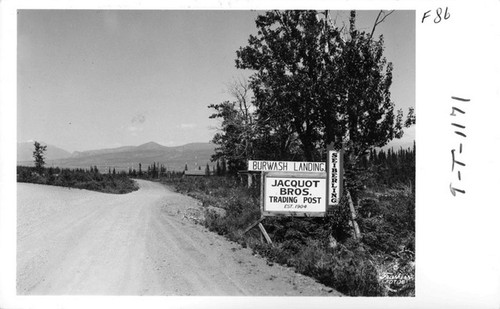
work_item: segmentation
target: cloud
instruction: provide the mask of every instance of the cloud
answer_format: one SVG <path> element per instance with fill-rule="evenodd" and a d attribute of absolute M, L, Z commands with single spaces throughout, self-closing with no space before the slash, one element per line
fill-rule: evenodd
<path fill-rule="evenodd" d="M 128 131 L 133 132 L 138 132 L 143 131 L 143 128 L 142 127 L 134 126 L 129 126 L 128 129 Z"/>
<path fill-rule="evenodd" d="M 197 125 L 193 123 L 184 123 L 180 125 L 180 128 L 184 129 L 188 129 L 195 128 Z"/>
<path fill-rule="evenodd" d="M 138 133 L 144 130 L 144 128 L 139 126 L 136 126 L 132 125 L 133 126 L 129 126 L 127 129 L 131 134 L 133 136 L 138 136 Z"/>
<path fill-rule="evenodd" d="M 131 123 L 136 123 L 143 124 L 146 120 L 146 118 L 144 114 L 139 114 L 135 115 L 131 120 Z"/>

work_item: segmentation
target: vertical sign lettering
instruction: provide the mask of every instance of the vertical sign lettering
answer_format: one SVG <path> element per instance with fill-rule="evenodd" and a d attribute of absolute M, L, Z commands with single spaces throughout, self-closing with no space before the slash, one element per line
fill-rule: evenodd
<path fill-rule="evenodd" d="M 328 154 L 327 161 L 328 165 L 327 176 L 328 185 L 327 183 L 327 206 L 334 206 L 339 204 L 340 199 L 342 191 L 342 152 L 334 150 L 328 150 Z"/>

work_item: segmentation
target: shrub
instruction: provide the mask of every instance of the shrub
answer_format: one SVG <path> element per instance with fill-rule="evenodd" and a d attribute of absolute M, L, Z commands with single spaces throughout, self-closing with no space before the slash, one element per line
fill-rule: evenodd
<path fill-rule="evenodd" d="M 378 201 L 370 201 L 368 205 L 371 211 L 360 211 L 358 220 L 360 227 L 363 232 L 363 242 L 368 245 L 372 253 L 382 252 L 386 254 L 390 254 L 400 251 L 401 246 L 414 251 L 415 225 L 415 200 L 414 193 L 402 191 L 395 191 L 390 194 L 381 196 Z M 361 203 L 363 205 L 361 209 L 365 208 L 367 204 Z"/>
<path fill-rule="evenodd" d="M 333 209 L 331 217 L 319 218 L 268 217 L 262 222 L 273 241 L 273 246 L 260 240 L 258 227 L 245 234 L 241 232 L 260 217 L 259 199 L 260 195 L 259 187 L 245 188 L 234 178 L 216 177 L 169 179 L 179 192 L 186 193 L 199 199 L 206 208 L 204 225 L 209 229 L 251 248 L 271 261 L 296 268 L 296 271 L 315 278 L 322 283 L 350 296 L 414 296 L 414 281 L 400 287 L 388 287 L 380 279 L 386 265 L 397 265 L 414 272 L 414 257 L 395 258 L 395 253 L 403 246 L 413 249 L 414 237 L 414 191 L 393 191 L 377 199 L 363 200 L 365 193 L 359 193 L 360 206 L 358 220 L 363 236 L 361 240 L 352 239 L 351 216 L 346 198 L 342 199 L 339 206 Z M 225 209 L 224 216 L 220 212 L 214 211 L 211 207 Z M 337 242 L 336 247 L 331 245 L 329 240 L 333 237 Z"/>
<path fill-rule="evenodd" d="M 53 185 L 57 186 L 78 188 L 108 193 L 122 194 L 134 191 L 138 189 L 134 181 L 129 178 L 124 174 L 103 175 L 98 172 L 78 169 L 43 168 L 40 171 L 33 167 L 17 166 L 17 182 L 23 182 Z"/>
<path fill-rule="evenodd" d="M 363 250 L 360 250 L 361 247 L 350 249 L 343 245 L 339 245 L 338 249 L 327 251 L 318 240 L 310 240 L 298 256 L 298 270 L 303 273 L 318 279 L 323 284 L 334 287 L 339 291 L 348 295 L 355 296 L 361 295 L 366 296 L 377 296 L 382 294 L 382 287 L 379 285 L 377 271 L 372 262 Z"/>

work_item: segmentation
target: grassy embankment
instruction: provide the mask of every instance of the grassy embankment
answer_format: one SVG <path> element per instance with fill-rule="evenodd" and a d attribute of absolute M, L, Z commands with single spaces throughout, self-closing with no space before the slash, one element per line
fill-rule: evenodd
<path fill-rule="evenodd" d="M 415 296 L 414 276 L 415 194 L 411 188 L 366 190 L 358 195 L 357 218 L 363 237 L 359 240 L 353 240 L 350 223 L 350 213 L 345 199 L 330 218 L 314 218 L 268 217 L 262 222 L 273 241 L 273 246 L 262 242 L 257 227 L 244 235 L 242 231 L 260 217 L 259 198 L 259 183 L 249 189 L 235 178 L 217 177 L 201 177 L 197 178 L 177 178 L 163 180 L 174 187 L 180 192 L 194 197 L 202 201 L 204 206 L 210 206 L 224 209 L 225 215 L 205 208 L 205 227 L 239 243 L 244 247 L 248 246 L 268 259 L 271 263 L 275 262 L 292 267 L 298 272 L 315 278 L 320 282 L 350 296 Z"/>
<path fill-rule="evenodd" d="M 44 168 L 40 170 L 33 167 L 17 166 L 17 181 L 21 182 L 41 184 L 84 189 L 106 193 L 121 194 L 132 192 L 138 189 L 136 183 L 123 172 L 119 173 L 108 173 L 102 174 L 96 168 L 86 169 L 78 169 Z"/>

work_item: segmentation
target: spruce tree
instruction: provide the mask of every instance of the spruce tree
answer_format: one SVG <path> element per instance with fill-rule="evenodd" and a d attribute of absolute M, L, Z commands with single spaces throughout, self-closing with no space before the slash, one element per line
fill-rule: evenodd
<path fill-rule="evenodd" d="M 34 144 L 35 149 L 33 153 L 33 157 L 35 161 L 35 166 L 36 170 L 40 173 L 42 174 L 45 163 L 45 156 L 44 154 L 47 148 L 47 146 L 42 146 L 39 142 L 35 141 Z"/>

